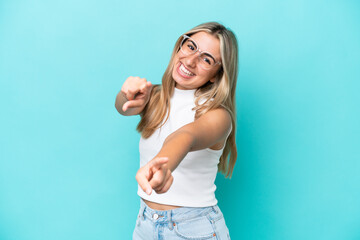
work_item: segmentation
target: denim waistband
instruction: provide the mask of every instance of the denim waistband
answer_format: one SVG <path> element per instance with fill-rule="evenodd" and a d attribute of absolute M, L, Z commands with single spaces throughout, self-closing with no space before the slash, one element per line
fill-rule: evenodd
<path fill-rule="evenodd" d="M 146 203 L 140 198 L 140 215 L 143 219 L 147 218 L 153 220 L 151 221 L 161 223 L 172 222 L 178 222 L 198 217 L 204 216 L 212 212 L 217 213 L 221 212 L 217 205 L 213 206 L 205 207 L 181 207 L 169 210 L 157 210 L 153 209 L 146 205 Z"/>

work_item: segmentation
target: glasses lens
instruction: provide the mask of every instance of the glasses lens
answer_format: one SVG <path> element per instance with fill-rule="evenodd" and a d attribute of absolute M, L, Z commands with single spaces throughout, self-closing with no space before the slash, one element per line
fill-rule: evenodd
<path fill-rule="evenodd" d="M 196 44 L 194 40 L 186 36 L 184 36 L 184 38 L 181 44 L 180 48 L 182 52 L 186 55 L 191 55 L 197 52 L 198 50 L 197 44 Z M 199 65 L 204 69 L 211 69 L 212 67 L 216 65 L 216 63 L 214 57 L 210 54 L 209 53 L 200 51 L 199 58 Z"/>
<path fill-rule="evenodd" d="M 200 59 L 200 63 L 201 67 L 205 69 L 209 69 L 213 67 L 216 64 L 214 59 L 209 54 L 205 53 L 201 53 L 199 57 Z"/>
<path fill-rule="evenodd" d="M 185 54 L 187 54 L 187 55 L 195 53 L 197 51 L 197 47 L 195 43 L 190 39 L 189 38 L 185 38 L 182 43 L 181 47 L 181 51 Z"/>

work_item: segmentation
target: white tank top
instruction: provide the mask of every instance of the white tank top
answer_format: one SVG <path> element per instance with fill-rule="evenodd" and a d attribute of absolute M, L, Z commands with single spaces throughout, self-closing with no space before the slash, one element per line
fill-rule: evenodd
<path fill-rule="evenodd" d="M 217 174 L 219 159 L 222 154 L 223 150 L 214 150 L 207 148 L 201 150 L 189 152 L 172 173 L 174 179 L 171 187 L 166 193 L 158 194 L 154 191 L 148 196 L 138 185 L 138 195 L 142 198 L 157 203 L 169 205 L 191 207 L 205 207 L 217 205 L 215 194 L 216 187 L 214 182 Z M 194 121 L 195 112 L 191 109 L 195 107 L 194 98 L 195 90 L 182 90 L 175 88 L 170 104 L 170 114 L 168 120 L 161 128 L 156 130 L 149 138 L 145 139 L 141 137 L 139 145 L 140 157 L 140 166 L 144 165 L 158 154 L 167 136 L 183 126 Z"/>

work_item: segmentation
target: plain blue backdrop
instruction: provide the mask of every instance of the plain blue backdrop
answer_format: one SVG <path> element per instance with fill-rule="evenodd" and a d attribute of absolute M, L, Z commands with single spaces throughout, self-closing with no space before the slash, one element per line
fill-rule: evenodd
<path fill-rule="evenodd" d="M 0 8 L 0 240 L 60 240 L 131 239 L 139 204 L 135 174 L 139 166 L 138 145 L 139 135 L 135 130 L 139 117 L 124 117 L 119 115 L 114 107 L 115 96 L 128 76 L 140 76 L 158 84 L 169 60 L 174 43 L 181 34 L 198 24 L 208 21 L 219 21 L 234 31 L 239 39 L 240 67 L 237 90 L 237 141 L 239 155 L 232 180 L 218 176 L 216 194 L 224 214 L 233 239 L 256 240 L 323 240 L 360 240 L 360 94 L 360 5 L 358 1 L 281 0 L 263 1 L 217 1 L 211 0 L 185 1 L 54 0 L 1 0 Z"/>

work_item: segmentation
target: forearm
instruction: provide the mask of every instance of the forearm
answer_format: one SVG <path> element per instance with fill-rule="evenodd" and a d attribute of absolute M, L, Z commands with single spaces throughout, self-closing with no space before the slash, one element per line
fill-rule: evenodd
<path fill-rule="evenodd" d="M 169 159 L 167 164 L 169 169 L 173 172 L 179 164 L 191 149 L 194 142 L 194 138 L 192 134 L 190 132 L 182 130 L 178 130 L 168 136 L 164 142 L 164 143 L 160 151 L 156 156 L 157 157 L 166 157 Z"/>

